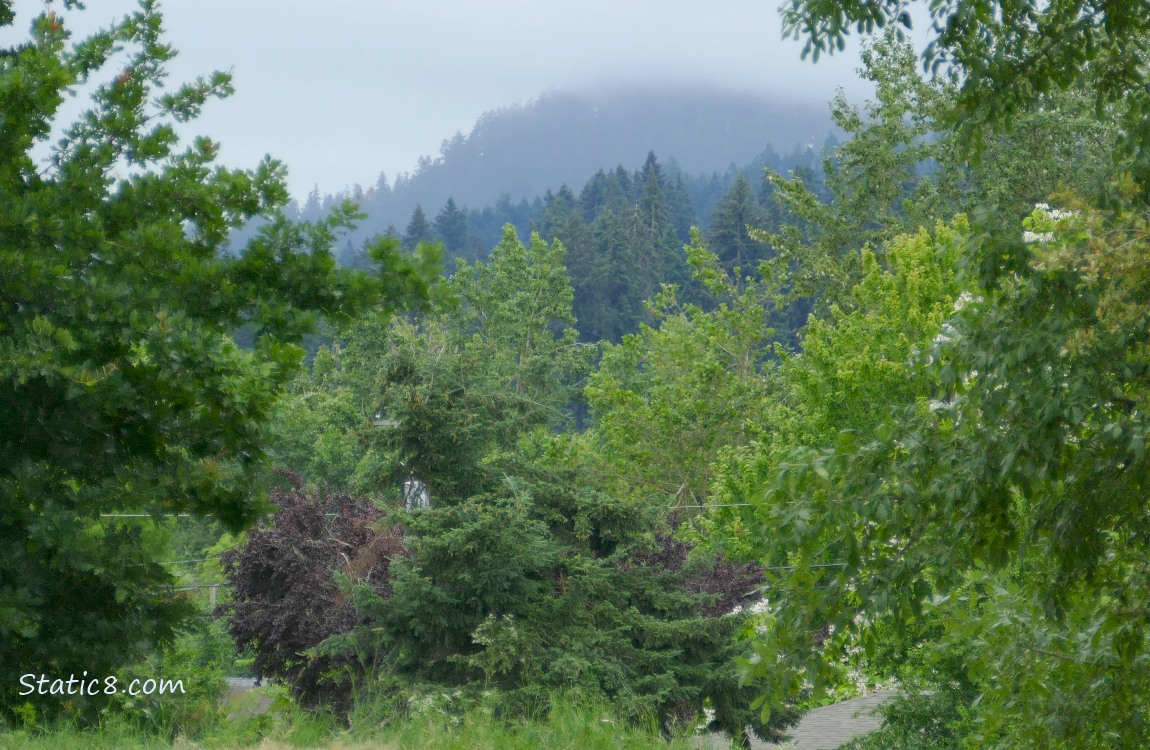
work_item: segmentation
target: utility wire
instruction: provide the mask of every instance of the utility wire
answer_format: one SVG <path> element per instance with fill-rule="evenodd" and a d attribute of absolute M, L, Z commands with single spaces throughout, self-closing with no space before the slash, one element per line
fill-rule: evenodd
<path fill-rule="evenodd" d="M 691 508 L 712 508 L 735 507 L 751 507 L 755 504 L 747 503 L 739 503 L 735 504 L 712 504 L 690 505 L 675 505 L 667 506 L 668 509 Z"/>
<path fill-rule="evenodd" d="M 230 587 L 233 585 L 229 583 L 212 583 L 208 584 L 195 584 L 183 585 L 167 586 L 163 587 L 163 590 L 168 591 L 209 588 L 222 587 Z"/>
<path fill-rule="evenodd" d="M 100 518 L 154 518 L 153 514 L 110 514 L 100 514 Z M 184 513 L 178 514 L 157 514 L 165 517 L 191 517 L 192 514 Z"/>

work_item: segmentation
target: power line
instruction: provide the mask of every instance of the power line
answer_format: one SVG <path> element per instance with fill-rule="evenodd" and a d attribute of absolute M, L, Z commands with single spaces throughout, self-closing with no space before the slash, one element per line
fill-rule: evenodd
<path fill-rule="evenodd" d="M 101 518 L 134 518 L 175 517 L 195 517 L 195 514 L 185 513 L 145 514 L 147 513 L 103 513 L 98 515 Z M 343 514 L 337 513 L 324 513 L 324 517 L 339 517 Z M 275 514 L 269 514 L 269 518 Z"/>
<path fill-rule="evenodd" d="M 100 514 L 100 518 L 152 518 L 156 515 L 150 514 L 125 514 Z M 155 514 L 165 517 L 191 517 L 193 514 L 183 513 L 178 514 Z"/>
<path fill-rule="evenodd" d="M 756 504 L 746 503 L 739 503 L 735 504 L 712 504 L 690 505 L 675 505 L 667 506 L 668 509 L 689 508 L 713 508 L 736 507 L 752 507 Z"/>
<path fill-rule="evenodd" d="M 169 591 L 210 588 L 223 587 L 230 587 L 234 584 L 228 583 L 212 583 L 208 584 L 194 584 L 184 585 L 166 586 L 162 590 Z"/>

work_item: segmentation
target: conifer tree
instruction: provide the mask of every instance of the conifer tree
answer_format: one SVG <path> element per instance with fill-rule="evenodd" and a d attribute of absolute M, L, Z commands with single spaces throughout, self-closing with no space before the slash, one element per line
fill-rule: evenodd
<path fill-rule="evenodd" d="M 421 243 L 431 243 L 435 241 L 433 229 L 425 214 L 421 205 L 417 204 L 406 228 L 403 237 L 403 247 L 408 250 L 413 250 Z"/>
<path fill-rule="evenodd" d="M 739 268 L 749 270 L 766 257 L 769 246 L 751 237 L 748 233 L 749 228 L 763 228 L 766 223 L 766 217 L 756 201 L 750 183 L 741 172 L 725 196 L 716 207 L 711 219 L 711 225 L 708 235 L 710 247 L 727 269 Z"/>
<path fill-rule="evenodd" d="M 684 244 L 690 240 L 690 228 L 697 225 L 697 218 L 681 172 L 676 172 L 674 181 L 668 181 L 666 191 L 667 195 L 666 202 L 671 223 L 675 230 L 677 238 Z"/>
<path fill-rule="evenodd" d="M 468 237 L 468 224 L 466 211 L 459 209 L 453 198 L 449 198 L 435 219 L 434 226 L 436 239 L 443 244 L 445 254 L 450 257 L 462 257 L 465 253 Z"/>

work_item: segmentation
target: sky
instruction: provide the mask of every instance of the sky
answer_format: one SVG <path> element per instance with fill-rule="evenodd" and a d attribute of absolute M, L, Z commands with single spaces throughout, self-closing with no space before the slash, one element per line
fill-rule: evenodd
<path fill-rule="evenodd" d="M 218 69 L 233 72 L 236 95 L 208 107 L 192 129 L 221 143 L 221 161 L 229 166 L 252 167 L 267 153 L 287 164 L 291 194 L 299 200 L 316 186 L 321 194 L 374 184 L 382 171 L 393 183 L 396 173 L 413 171 L 420 155 L 437 156 L 441 142 L 459 131 L 466 135 L 480 114 L 503 106 L 526 103 L 546 91 L 641 83 L 689 83 L 823 103 L 840 87 L 865 92 L 858 82 L 857 45 L 816 63 L 800 60 L 801 42 L 782 39 L 777 0 L 472 0 L 170 0 L 161 4 L 170 43 L 181 53 L 170 65 L 172 85 Z M 86 0 L 87 10 L 66 13 L 67 24 L 76 34 L 102 26 L 137 6 L 129 0 Z M 0 31 L 0 44 L 22 39 L 34 15 L 45 8 L 44 0 L 15 0 L 16 26 Z M 62 13 L 61 1 L 48 5 Z"/>

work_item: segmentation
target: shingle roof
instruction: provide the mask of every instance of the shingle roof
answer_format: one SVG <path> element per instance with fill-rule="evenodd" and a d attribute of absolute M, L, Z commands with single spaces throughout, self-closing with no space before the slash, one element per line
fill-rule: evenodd
<path fill-rule="evenodd" d="M 812 710 L 803 716 L 799 724 L 788 731 L 788 739 L 778 744 L 766 744 L 752 737 L 750 746 L 755 750 L 833 750 L 856 736 L 867 734 L 880 728 L 882 719 L 874 710 L 897 692 L 892 690 L 884 690 Z M 700 745 L 707 750 L 730 747 L 713 736 Z"/>
<path fill-rule="evenodd" d="M 867 695 L 812 710 L 805 715 L 797 726 L 788 731 L 789 740 L 777 745 L 752 744 L 753 747 L 804 750 L 833 750 L 856 736 L 867 734 L 880 728 L 882 719 L 875 710 L 885 701 L 895 695 L 895 691 L 877 691 Z"/>

